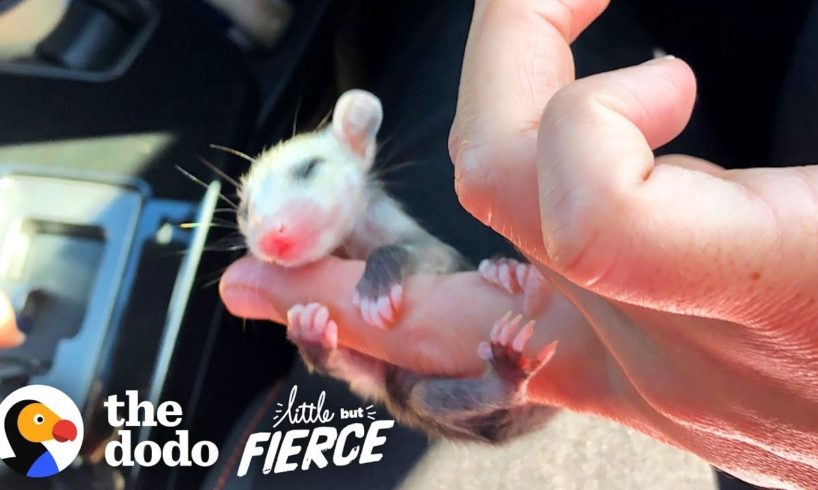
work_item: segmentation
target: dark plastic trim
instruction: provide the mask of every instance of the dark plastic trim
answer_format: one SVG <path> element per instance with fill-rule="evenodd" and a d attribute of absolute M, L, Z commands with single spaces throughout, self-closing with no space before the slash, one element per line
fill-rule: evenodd
<path fill-rule="evenodd" d="M 143 49 L 159 24 L 160 12 L 150 0 L 132 0 L 135 4 L 145 12 L 144 19 L 128 46 L 114 64 L 104 70 L 78 70 L 58 66 L 36 58 L 30 58 L 12 61 L 0 62 L 0 73 L 6 73 L 17 75 L 100 83 L 116 79 L 125 73 Z"/>

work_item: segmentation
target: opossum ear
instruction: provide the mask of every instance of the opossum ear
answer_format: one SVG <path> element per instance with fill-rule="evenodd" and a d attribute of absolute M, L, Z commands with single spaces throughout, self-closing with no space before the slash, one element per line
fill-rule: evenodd
<path fill-rule="evenodd" d="M 374 94 L 361 90 L 356 89 L 345 92 L 338 100 L 333 111 L 332 128 L 332 133 L 338 140 L 364 161 L 367 166 L 371 165 L 376 147 L 376 136 L 383 120 L 383 109 L 380 101 Z"/>

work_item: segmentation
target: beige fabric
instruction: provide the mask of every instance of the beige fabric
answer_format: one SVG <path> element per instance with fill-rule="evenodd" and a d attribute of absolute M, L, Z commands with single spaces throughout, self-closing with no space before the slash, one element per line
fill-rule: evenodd
<path fill-rule="evenodd" d="M 644 490 L 671 488 L 677 490 L 717 490 L 715 474 L 705 462 L 694 456 L 652 440 L 639 433 L 599 419 L 562 411 L 542 430 L 513 442 L 500 450 L 486 446 L 440 442 L 432 445 L 410 472 L 400 489 L 407 490 L 452 489 L 502 489 L 517 490 L 527 488 L 556 490 Z"/>
<path fill-rule="evenodd" d="M 267 47 L 272 47 L 284 32 L 289 22 L 291 15 L 291 8 L 287 0 L 208 0 L 210 4 L 232 19 L 237 24 L 251 37 L 257 42 Z"/>
<path fill-rule="evenodd" d="M 63 15 L 67 6 L 66 0 L 25 0 L 8 10 L 0 13 L 0 61 L 4 61 L 33 54 L 34 48 L 38 42 L 51 32 Z"/>

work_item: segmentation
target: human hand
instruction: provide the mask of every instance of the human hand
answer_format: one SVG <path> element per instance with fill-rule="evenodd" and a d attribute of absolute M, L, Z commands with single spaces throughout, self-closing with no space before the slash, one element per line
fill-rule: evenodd
<path fill-rule="evenodd" d="M 569 44 L 608 3 L 601 0 L 524 1 L 477 1 L 465 60 L 456 117 L 450 139 L 458 195 L 466 210 L 517 244 L 582 313 L 613 362 L 609 374 L 636 412 L 603 406 L 586 408 L 641 429 L 699 454 L 712 463 L 751 482 L 770 487 L 799 486 L 814 489 L 818 481 L 818 271 L 813 265 L 818 259 L 818 167 L 726 171 L 713 164 L 688 156 L 676 155 L 654 158 L 652 150 L 674 138 L 688 121 L 695 96 L 695 81 L 689 68 L 680 60 L 666 59 L 575 81 Z"/>
<path fill-rule="evenodd" d="M 699 454 L 711 463 L 746 480 L 768 487 L 813 486 L 818 479 L 818 381 L 818 275 L 815 271 L 818 172 L 814 168 L 727 171 L 686 155 L 654 158 L 651 150 L 674 138 L 687 122 L 695 95 L 695 81 L 688 67 L 680 60 L 665 60 L 574 81 L 569 43 L 607 6 L 604 0 L 499 0 L 477 2 L 464 65 L 458 110 L 450 138 L 458 194 L 465 209 L 511 240 L 538 265 L 553 287 L 539 292 L 547 301 L 538 313 L 534 349 L 558 339 L 557 354 L 529 387 L 529 396 L 538 401 L 607 417 Z M 389 333 L 367 327 L 349 300 L 364 264 L 332 258 L 301 270 L 285 271 L 245 258 L 230 267 L 222 281 L 222 296 L 229 309 L 240 316 L 277 319 L 291 304 L 317 301 L 326 304 L 341 327 L 340 343 L 403 366 L 434 373 L 476 373 L 483 367 L 474 352 L 495 318 L 523 306 L 520 298 L 504 294 L 482 282 L 476 273 L 411 278 L 406 285 L 406 313 Z"/>
<path fill-rule="evenodd" d="M 0 291 L 0 349 L 13 348 L 19 346 L 25 339 L 25 335 L 18 329 L 13 308 L 7 296 Z"/>

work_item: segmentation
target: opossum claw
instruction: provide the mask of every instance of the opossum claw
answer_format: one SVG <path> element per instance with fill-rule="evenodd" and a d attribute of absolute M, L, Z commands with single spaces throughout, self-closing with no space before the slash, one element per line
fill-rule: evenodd
<path fill-rule="evenodd" d="M 336 323 L 330 319 L 329 312 L 325 306 L 317 303 L 311 303 L 306 305 L 298 304 L 290 308 L 287 313 L 288 325 L 287 333 L 290 340 L 296 344 L 318 344 L 327 349 L 335 349 L 337 345 L 337 334 L 338 328 Z"/>
<path fill-rule="evenodd" d="M 502 288 L 512 295 L 522 291 L 525 285 L 530 265 L 522 263 L 514 259 L 506 258 L 499 258 L 497 259 L 484 259 L 479 263 L 478 271 L 483 278 L 487 281 Z"/>
<path fill-rule="evenodd" d="M 368 256 L 363 276 L 356 286 L 356 290 L 353 296 L 353 303 L 359 306 L 362 316 L 367 323 L 380 328 L 386 328 L 394 322 L 401 307 L 403 296 L 401 282 L 404 276 L 404 269 L 409 259 L 409 251 L 402 245 L 389 245 L 378 248 Z"/>
<path fill-rule="evenodd" d="M 478 271 L 482 278 L 488 282 L 501 288 L 511 294 L 523 293 L 523 312 L 529 316 L 535 316 L 544 308 L 548 301 L 549 297 L 546 280 L 540 271 L 532 264 L 520 262 L 514 259 L 506 258 L 496 258 L 494 259 L 485 259 L 479 264 Z"/>
<path fill-rule="evenodd" d="M 526 356 L 523 352 L 524 348 L 532 337 L 534 332 L 535 321 L 531 320 L 519 327 L 523 316 L 519 315 L 512 317 L 507 313 L 494 324 L 488 342 L 481 342 L 477 351 L 477 355 L 488 363 L 501 378 L 513 383 L 519 383 L 528 379 L 550 360 L 556 349 L 556 341 L 549 344 L 542 349 L 534 356 Z"/>

